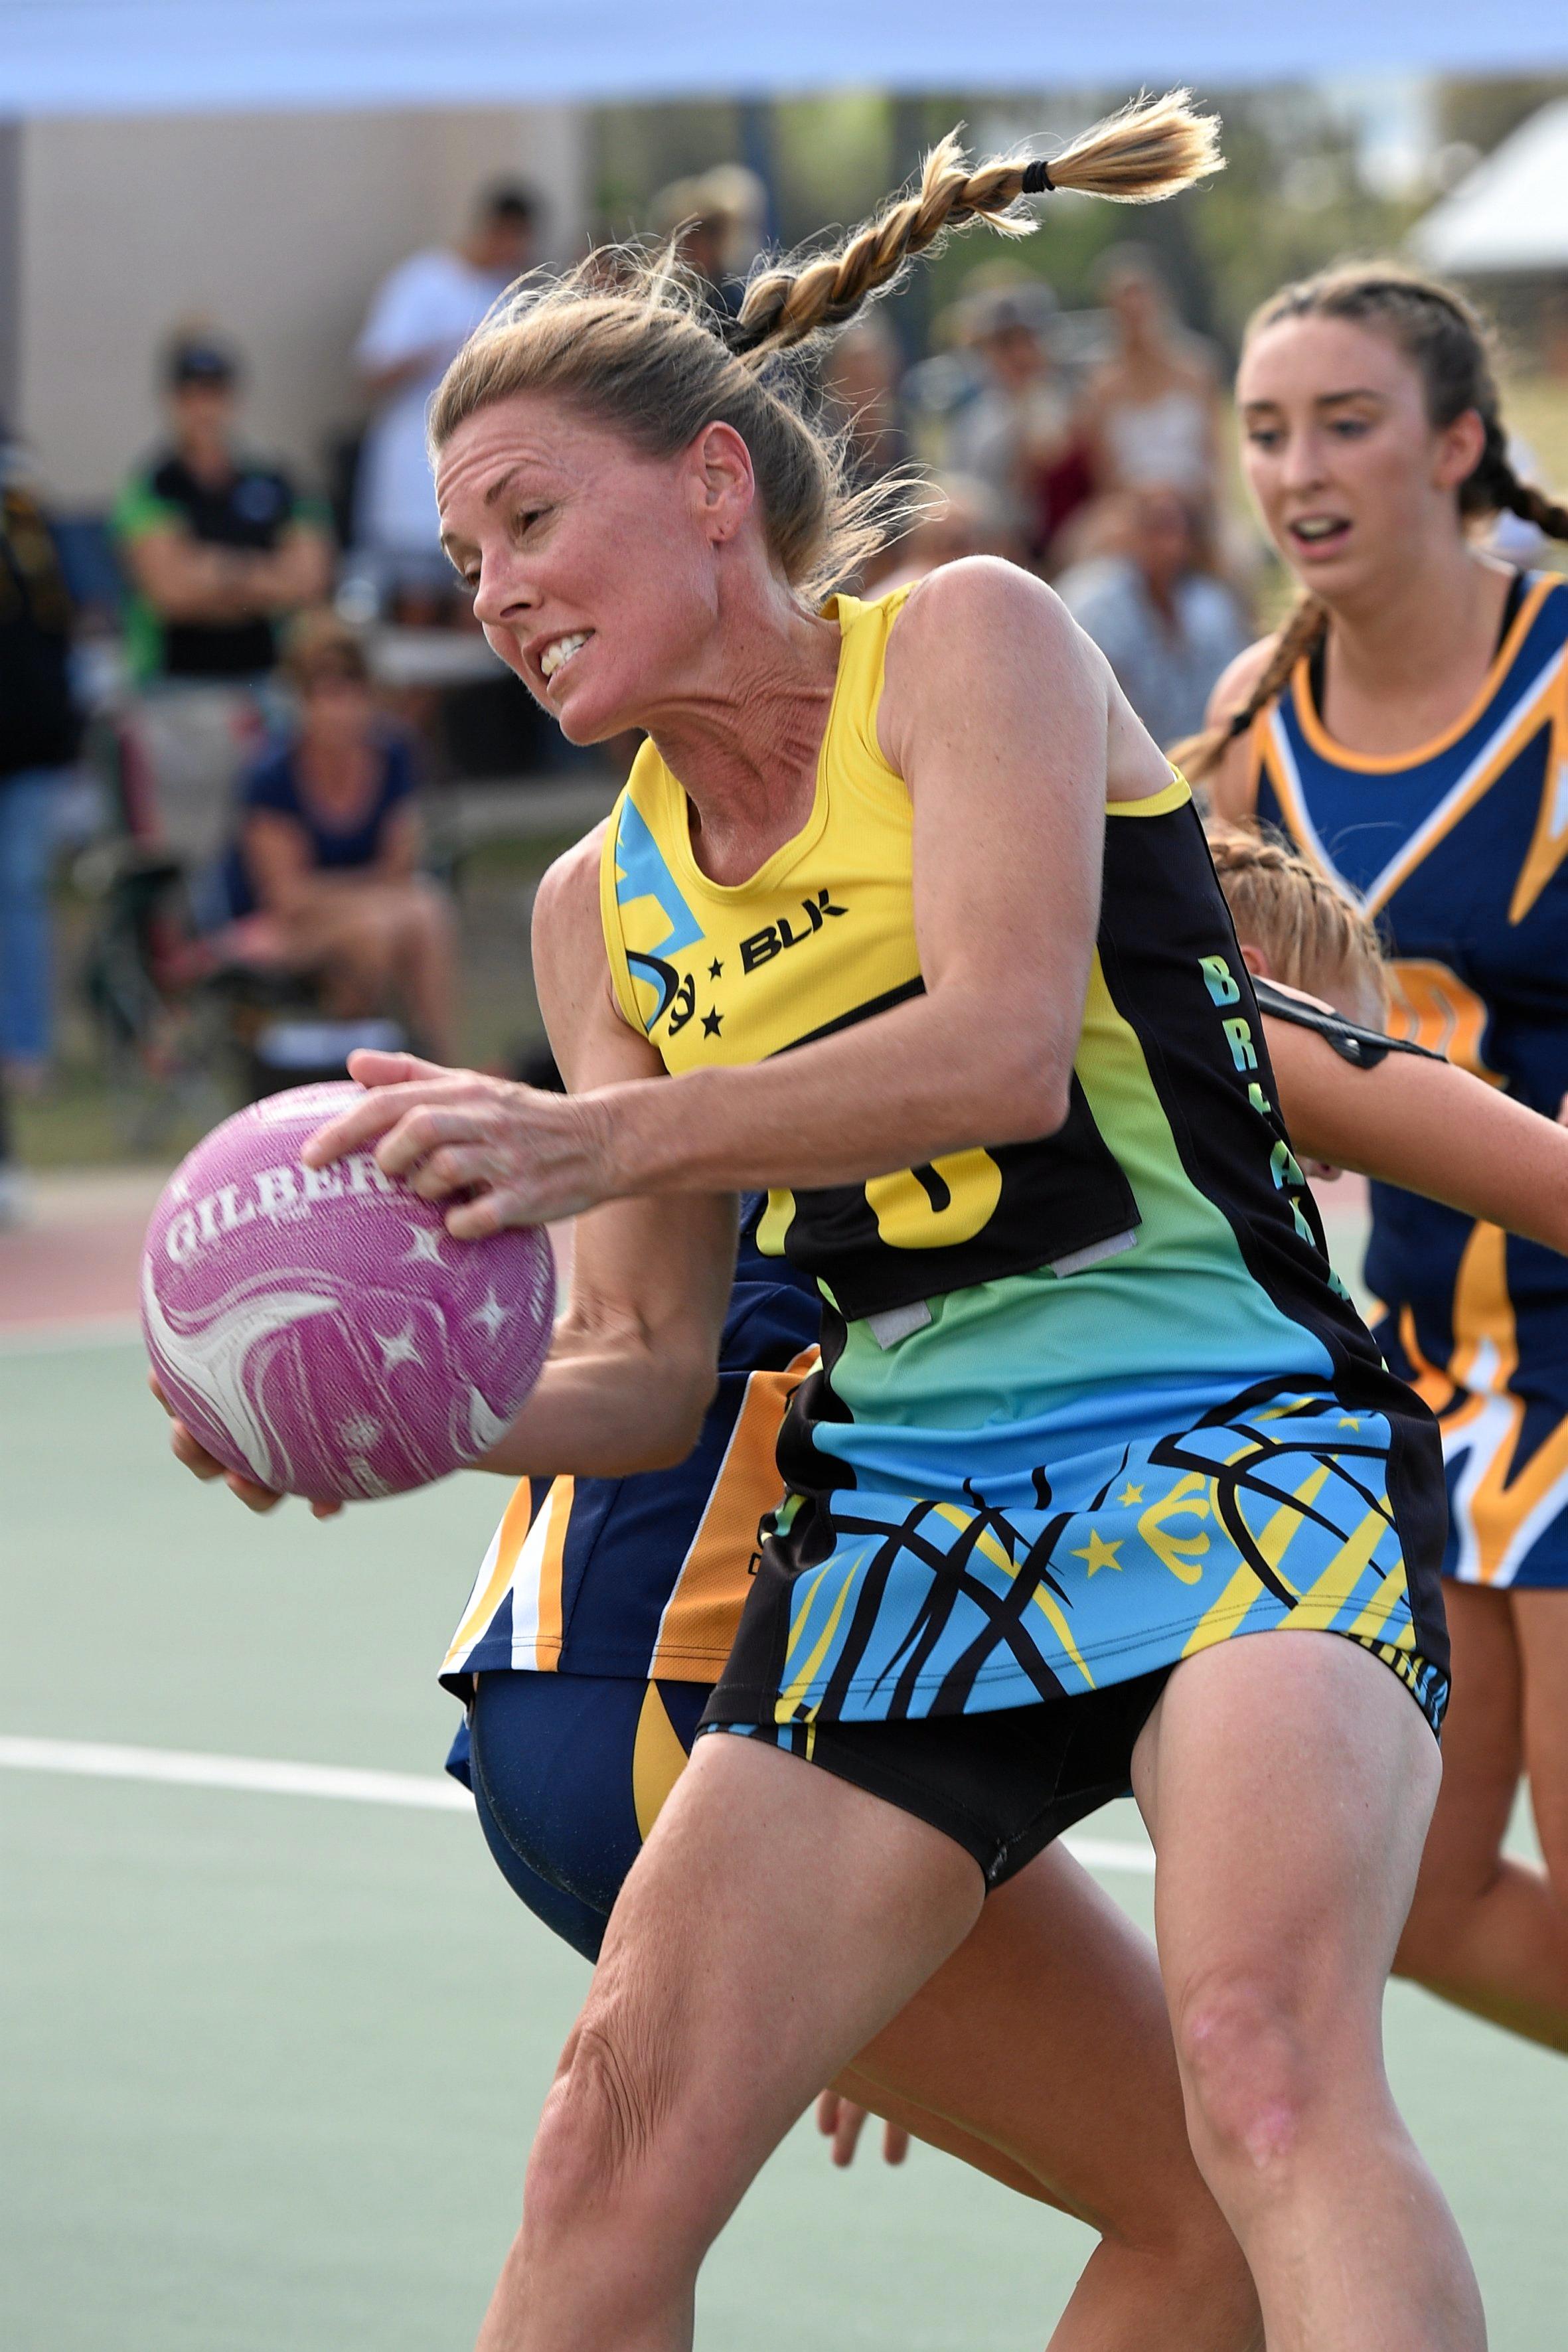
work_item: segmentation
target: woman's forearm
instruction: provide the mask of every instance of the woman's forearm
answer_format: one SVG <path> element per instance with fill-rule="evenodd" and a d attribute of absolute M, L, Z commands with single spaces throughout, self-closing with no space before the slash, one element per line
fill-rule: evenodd
<path fill-rule="evenodd" d="M 1029 1139 L 1054 1132 L 1068 1114 L 1070 1048 L 1052 1056 L 1047 1023 L 1014 1005 L 1000 1021 L 994 1005 L 957 987 L 916 999 L 853 1028 L 759 1064 L 613 1086 L 581 1098 L 597 1120 L 614 1194 L 823 1187 L 853 1182 L 979 1146 Z"/>
<path fill-rule="evenodd" d="M 710 1365 L 681 1360 L 668 1346 L 657 1356 L 647 1341 L 629 1334 L 581 1339 L 563 1327 L 538 1382 L 507 1433 L 470 1466 L 516 1476 L 619 1476 L 665 1467 L 684 1460 L 697 1442 L 715 1381 Z"/>
<path fill-rule="evenodd" d="M 1290 1024 L 1265 1021 L 1285 1121 L 1298 1151 L 1409 1190 L 1568 1255 L 1568 1130 L 1448 1064 L 1393 1054 L 1374 1069 L 1359 1070 L 1341 1060 L 1325 1041 Z"/>

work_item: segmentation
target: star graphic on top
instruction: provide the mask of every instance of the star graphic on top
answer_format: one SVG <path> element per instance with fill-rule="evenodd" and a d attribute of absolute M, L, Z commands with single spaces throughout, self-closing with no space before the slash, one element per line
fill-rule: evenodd
<path fill-rule="evenodd" d="M 703 1034 L 708 1036 L 717 1036 L 721 1034 L 722 1016 L 716 1009 L 711 1009 L 703 1016 Z"/>
<path fill-rule="evenodd" d="M 436 1228 L 409 1223 L 408 1228 L 411 1237 L 411 1246 L 402 1262 L 407 1264 L 426 1263 L 444 1267 L 446 1264 L 440 1250 L 440 1234 Z"/>
<path fill-rule="evenodd" d="M 716 981 L 721 978 L 723 969 L 721 960 L 715 959 L 710 964 L 709 970 L 709 977 L 712 980 Z"/>
<path fill-rule="evenodd" d="M 468 1319 L 482 1325 L 492 1340 L 496 1338 L 500 1328 L 508 1318 L 509 1311 L 500 1304 L 492 1286 L 488 1289 L 484 1303 L 470 1314 Z"/>
<path fill-rule="evenodd" d="M 1116 1499 L 1119 1507 L 1128 1507 L 1136 1503 L 1141 1503 L 1143 1498 L 1143 1486 L 1130 1482 Z"/>
<path fill-rule="evenodd" d="M 423 1363 L 415 1341 L 413 1322 L 411 1318 L 400 1333 L 392 1337 L 372 1334 L 382 1351 L 384 1374 L 387 1374 L 399 1364 L 408 1361 L 421 1367 Z"/>
<path fill-rule="evenodd" d="M 1121 1565 L 1116 1556 L 1122 1539 L 1103 1540 L 1097 1530 L 1090 1528 L 1088 1547 L 1075 1549 L 1073 1556 L 1084 1559 L 1088 1564 L 1087 1573 L 1091 1577 L 1100 1568 L 1109 1566 L 1120 1570 Z"/>

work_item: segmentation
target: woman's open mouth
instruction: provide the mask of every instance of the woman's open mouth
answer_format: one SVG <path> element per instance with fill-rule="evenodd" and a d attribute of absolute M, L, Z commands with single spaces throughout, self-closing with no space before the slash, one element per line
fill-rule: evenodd
<path fill-rule="evenodd" d="M 556 678 L 589 640 L 593 631 L 580 631 L 565 635 L 547 644 L 539 656 L 539 665 L 542 677 L 547 686 Z"/>
<path fill-rule="evenodd" d="M 1352 525 L 1348 518 L 1335 515 L 1317 514 L 1298 518 L 1287 525 L 1287 531 L 1292 544 L 1307 556 L 1338 551 L 1349 536 Z"/>

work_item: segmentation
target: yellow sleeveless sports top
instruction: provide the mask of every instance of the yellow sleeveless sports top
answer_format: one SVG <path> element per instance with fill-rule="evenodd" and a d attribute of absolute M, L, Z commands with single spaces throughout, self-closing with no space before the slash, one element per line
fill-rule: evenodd
<path fill-rule="evenodd" d="M 617 998 L 627 1022 L 650 1036 L 669 1071 L 753 1063 L 919 992 L 921 977 L 910 916 L 912 811 L 906 783 L 888 766 L 876 740 L 887 641 L 908 590 L 871 604 L 841 595 L 830 601 L 843 632 L 838 673 L 818 758 L 814 804 L 805 827 L 742 885 L 722 886 L 705 877 L 691 852 L 688 804 L 683 789 L 650 741 L 639 752 L 606 842 L 601 877 L 605 932 Z"/>
<path fill-rule="evenodd" d="M 761 1061 L 887 1009 L 923 990 L 912 917 L 912 814 L 908 787 L 882 755 L 876 730 L 887 642 L 908 590 L 868 604 L 841 594 L 828 603 L 843 634 L 837 681 L 818 759 L 814 805 L 805 827 L 742 885 L 721 886 L 704 875 L 692 854 L 686 793 L 651 742 L 642 748 L 606 834 L 601 875 L 603 924 L 616 996 L 625 1017 L 651 1039 L 669 1072 Z M 966 1150 L 862 1184 L 773 1195 L 757 1240 L 814 1275 L 846 1318 L 879 1317 L 962 1287 L 1050 1265 L 1070 1270 L 1101 1250 L 1128 1247 L 1141 1218 L 1127 1175 L 1098 1129 L 1076 1073 L 1067 1125 L 1041 1141 Z M 1187 787 L 1180 781 L 1134 807 L 1151 815 L 1190 807 Z M 1092 990 L 1084 1038 L 1090 1051 L 1108 1004 Z"/>

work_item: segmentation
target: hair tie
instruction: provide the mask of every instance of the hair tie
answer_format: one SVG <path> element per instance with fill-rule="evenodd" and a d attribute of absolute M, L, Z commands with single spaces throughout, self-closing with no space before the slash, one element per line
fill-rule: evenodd
<path fill-rule="evenodd" d="M 1056 185 L 1051 177 L 1047 163 L 1042 159 L 1030 162 L 1025 166 L 1022 176 L 1021 192 L 1026 196 L 1056 192 Z"/>

